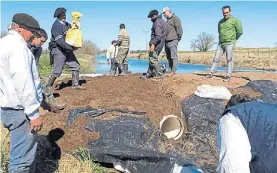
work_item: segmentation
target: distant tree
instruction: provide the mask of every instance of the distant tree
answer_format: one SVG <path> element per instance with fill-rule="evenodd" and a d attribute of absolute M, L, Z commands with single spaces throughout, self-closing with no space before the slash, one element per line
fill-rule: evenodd
<path fill-rule="evenodd" d="M 204 32 L 203 32 L 197 36 L 197 39 L 192 40 L 191 43 L 191 49 L 195 51 L 197 50 L 201 51 L 206 52 L 212 48 L 215 43 L 216 45 L 215 39 L 216 38 L 212 35 L 208 33 Z"/>
<path fill-rule="evenodd" d="M 275 42 L 275 47 L 277 47 L 277 42 Z"/>
<path fill-rule="evenodd" d="M 193 39 L 192 41 L 191 39 L 191 49 L 194 51 L 196 51 L 197 47 L 198 41 L 197 39 Z"/>

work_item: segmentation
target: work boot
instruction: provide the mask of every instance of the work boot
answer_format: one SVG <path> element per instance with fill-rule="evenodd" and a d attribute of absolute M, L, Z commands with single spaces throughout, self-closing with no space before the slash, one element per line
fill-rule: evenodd
<path fill-rule="evenodd" d="M 154 76 L 148 73 L 145 74 L 147 75 L 140 76 L 140 79 L 146 80 Z"/>
<path fill-rule="evenodd" d="M 223 81 L 225 82 L 229 82 L 231 78 L 231 77 L 227 75 Z"/>
<path fill-rule="evenodd" d="M 206 75 L 206 78 L 212 78 L 213 77 L 213 73 L 208 73 L 210 74 Z"/>
<path fill-rule="evenodd" d="M 79 71 L 72 71 L 72 88 L 78 90 L 86 90 L 86 88 L 79 85 Z"/>
<path fill-rule="evenodd" d="M 126 70 L 127 66 L 126 65 L 128 64 L 120 64 L 119 67 L 120 71 L 119 69 L 119 76 L 126 76 L 127 74 L 127 68 Z"/>
<path fill-rule="evenodd" d="M 53 75 L 51 75 L 51 76 L 48 80 L 48 82 L 46 86 L 47 87 L 52 87 L 56 79 L 57 78 Z"/>
<path fill-rule="evenodd" d="M 66 106 L 66 104 L 64 103 L 60 103 L 55 99 L 46 99 L 45 101 L 49 107 L 51 111 L 53 111 L 55 113 L 59 113 L 60 111 L 61 110 L 65 108 Z"/>

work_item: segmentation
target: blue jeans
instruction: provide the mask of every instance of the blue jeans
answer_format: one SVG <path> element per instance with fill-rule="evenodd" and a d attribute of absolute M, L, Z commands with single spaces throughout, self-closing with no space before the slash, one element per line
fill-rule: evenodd
<path fill-rule="evenodd" d="M 27 118 L 23 110 L 18 110 L 7 108 L 1 108 L 1 120 L 5 128 L 9 129 L 11 142 L 10 145 L 10 156 L 9 173 L 28 173 L 32 172 L 31 170 L 31 166 L 35 158 L 37 146 L 37 143 L 35 134 L 31 133 L 29 120 Z"/>
<path fill-rule="evenodd" d="M 224 53 L 226 53 L 227 67 L 227 76 L 231 77 L 231 75 L 233 71 L 233 64 L 234 56 L 235 42 L 234 44 L 226 45 L 218 45 L 216 52 L 211 69 L 210 70 L 211 73 L 214 73 L 218 63 L 219 63 Z"/>

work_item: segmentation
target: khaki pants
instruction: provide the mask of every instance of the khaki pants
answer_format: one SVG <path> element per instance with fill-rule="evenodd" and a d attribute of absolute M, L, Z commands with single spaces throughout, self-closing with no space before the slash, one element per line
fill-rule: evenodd
<path fill-rule="evenodd" d="M 119 69 L 119 74 L 123 73 L 127 73 L 128 71 L 128 61 L 127 57 L 129 50 L 129 48 L 124 48 L 120 47 L 119 46 L 118 51 L 116 59 L 116 63 Z"/>

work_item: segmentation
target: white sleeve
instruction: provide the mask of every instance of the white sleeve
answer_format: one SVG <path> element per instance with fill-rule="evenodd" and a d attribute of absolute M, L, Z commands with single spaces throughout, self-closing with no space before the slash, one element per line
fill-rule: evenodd
<path fill-rule="evenodd" d="M 230 113 L 228 113 L 221 118 L 219 122 L 217 138 L 218 142 L 219 151 L 220 153 L 218 166 L 217 173 L 250 173 L 249 163 L 251 160 L 251 148 L 247 133 L 241 122 L 239 118 L 235 116 Z"/>
<path fill-rule="evenodd" d="M 115 49 L 114 58 L 116 58 L 118 53 L 118 46 L 115 46 Z"/>
<path fill-rule="evenodd" d="M 106 54 L 106 59 L 109 60 L 110 58 L 110 48 L 108 48 Z"/>
<path fill-rule="evenodd" d="M 38 107 L 39 109 L 41 102 L 41 85 L 36 68 L 36 67 L 34 63 L 34 58 L 32 54 L 26 50 L 22 49 L 24 50 L 18 51 L 13 51 L 9 57 L 9 70 L 14 87 L 17 93 L 17 97 L 18 97 L 21 103 L 24 108 L 24 112 L 31 120 L 39 117 Z"/>

